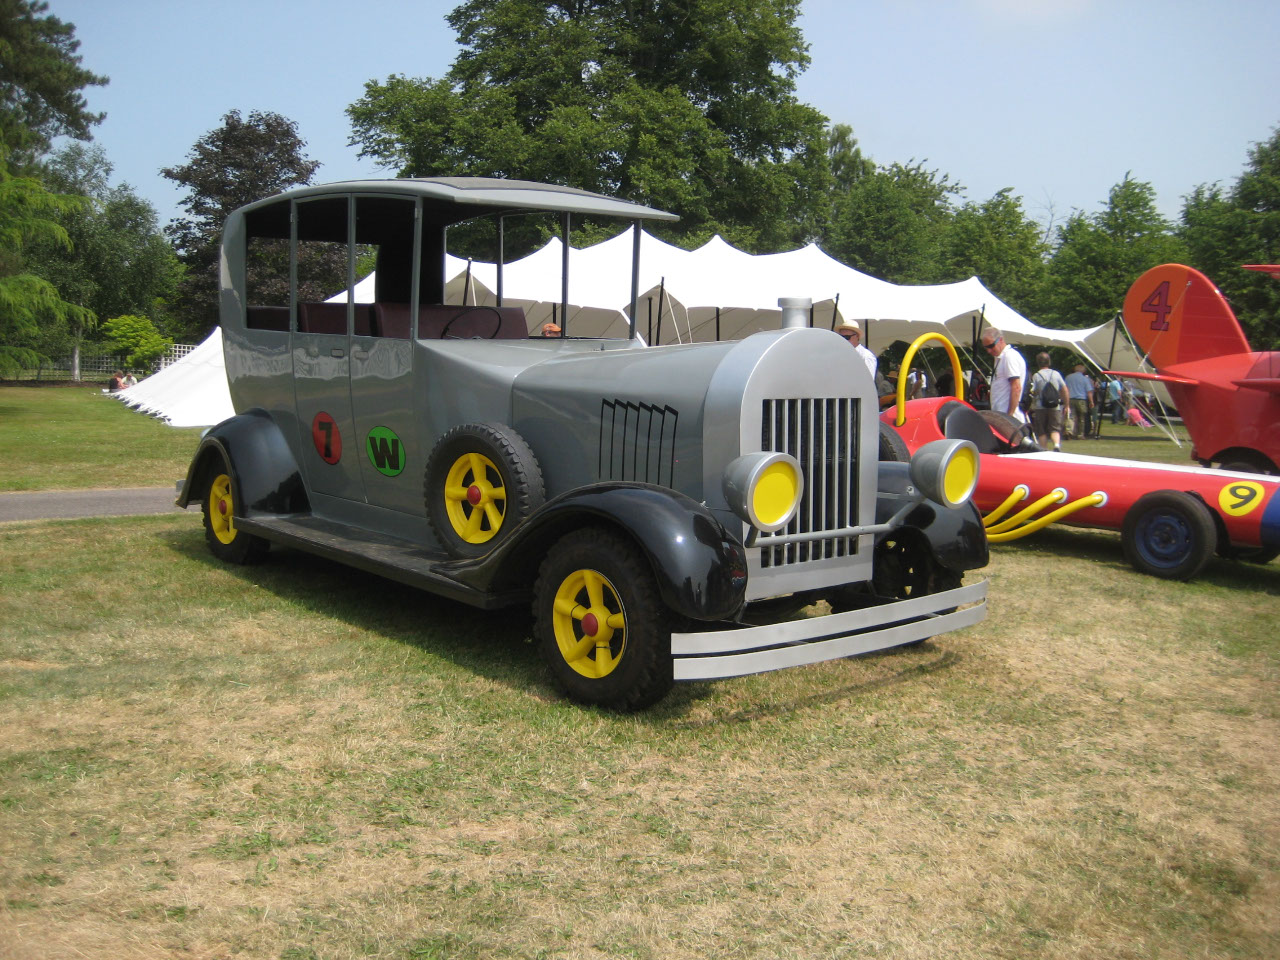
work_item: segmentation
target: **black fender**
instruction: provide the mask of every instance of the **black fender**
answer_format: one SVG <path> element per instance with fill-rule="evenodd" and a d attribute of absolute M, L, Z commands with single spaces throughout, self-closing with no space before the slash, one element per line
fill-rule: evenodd
<path fill-rule="evenodd" d="M 529 588 L 544 554 L 565 534 L 592 524 L 620 530 L 640 548 L 648 561 L 665 604 L 679 615 L 700 620 L 730 619 L 744 607 L 747 578 L 746 552 L 739 538 L 731 535 L 706 506 L 670 488 L 641 483 L 616 481 L 588 485 L 558 496 L 541 507 L 492 552 L 481 559 L 451 563 L 441 570 L 457 581 L 486 592 Z"/>
<path fill-rule="evenodd" d="M 229 465 L 233 499 L 238 515 L 244 516 L 253 512 L 287 514 L 309 511 L 309 505 L 299 467 L 279 427 L 264 410 L 254 409 L 225 420 L 211 428 L 204 434 L 193 458 L 176 504 L 182 508 L 202 496 L 207 469 L 221 461 Z"/>
<path fill-rule="evenodd" d="M 989 547 L 981 515 L 971 500 L 958 508 L 952 509 L 930 500 L 921 500 L 904 518 L 902 527 L 917 530 L 936 561 L 946 568 L 958 572 L 985 567 L 989 560 Z M 920 498 L 919 492 L 913 492 L 908 463 L 880 462 L 879 467 L 877 510 L 877 523 L 887 523 L 902 506 L 904 500 Z"/>

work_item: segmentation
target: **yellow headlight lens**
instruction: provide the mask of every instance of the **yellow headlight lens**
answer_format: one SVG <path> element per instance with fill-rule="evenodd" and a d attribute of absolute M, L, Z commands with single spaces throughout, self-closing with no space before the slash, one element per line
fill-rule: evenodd
<path fill-rule="evenodd" d="M 978 456 L 976 448 L 970 446 L 957 449 L 945 468 L 944 491 L 948 505 L 957 505 L 966 502 L 972 494 L 978 477 Z"/>
<path fill-rule="evenodd" d="M 787 520 L 799 498 L 801 489 L 800 476 L 791 463 L 784 461 L 775 461 L 760 473 L 751 496 L 753 514 L 764 527 L 776 527 Z"/>

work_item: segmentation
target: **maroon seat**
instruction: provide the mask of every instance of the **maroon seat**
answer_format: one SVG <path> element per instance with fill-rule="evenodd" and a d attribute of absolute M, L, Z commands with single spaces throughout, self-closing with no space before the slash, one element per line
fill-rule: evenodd
<path fill-rule="evenodd" d="M 347 304 L 342 302 L 325 302 L 323 303 L 299 303 L 298 308 L 298 332 L 303 333 L 341 335 L 347 334 Z M 354 304 L 354 333 L 358 336 L 373 336 L 373 312 L 370 304 Z"/>

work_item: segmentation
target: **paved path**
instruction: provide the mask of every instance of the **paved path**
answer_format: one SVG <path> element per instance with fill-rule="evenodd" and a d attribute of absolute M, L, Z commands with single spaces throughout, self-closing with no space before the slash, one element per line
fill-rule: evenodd
<path fill-rule="evenodd" d="M 0 493 L 0 523 L 29 520 L 155 514 L 178 510 L 174 504 L 177 494 L 173 486 L 164 487 Z"/>

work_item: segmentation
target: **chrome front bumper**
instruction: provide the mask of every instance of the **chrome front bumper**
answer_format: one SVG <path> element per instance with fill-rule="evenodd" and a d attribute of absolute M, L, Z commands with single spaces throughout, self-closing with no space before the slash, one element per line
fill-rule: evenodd
<path fill-rule="evenodd" d="M 975 624 L 986 617 L 987 580 L 933 594 L 837 614 L 793 620 L 770 625 L 742 627 L 692 633 L 672 633 L 674 679 L 683 681 L 727 678 L 804 665 L 871 652 L 924 639 Z"/>

